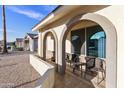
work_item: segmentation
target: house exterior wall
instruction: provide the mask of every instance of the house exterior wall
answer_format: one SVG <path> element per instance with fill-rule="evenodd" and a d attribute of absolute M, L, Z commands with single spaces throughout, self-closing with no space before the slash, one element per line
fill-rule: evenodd
<path fill-rule="evenodd" d="M 49 36 L 47 36 L 46 44 L 47 48 L 46 46 L 47 49 L 46 50 L 50 51 L 54 51 L 54 40 L 50 34 Z"/>
<path fill-rule="evenodd" d="M 123 13 L 124 9 L 124 6 L 111 6 L 109 7 L 104 9 L 97 12 L 95 13 L 97 13 L 104 16 L 110 20 L 114 25 L 116 29 L 117 33 L 117 87 L 124 87 L 124 81 L 123 77 L 124 79 L 124 74 L 122 74 L 124 70 L 124 64 L 123 60 L 124 56 L 124 51 L 123 53 L 124 49 L 124 43 L 122 43 L 124 39 L 124 35 L 123 37 L 124 33 L 123 29 L 124 23 L 124 11 Z"/>
<path fill-rule="evenodd" d="M 17 42 L 16 40 L 16 46 L 19 48 L 23 48 L 23 42 Z"/>
<path fill-rule="evenodd" d="M 29 37 L 29 41 L 30 51 L 32 51 L 33 53 L 34 49 L 34 40 L 30 38 Z"/>
<path fill-rule="evenodd" d="M 46 59 L 49 59 L 53 57 L 53 52 L 55 51 L 54 48 L 55 47 L 54 44 L 54 40 L 51 34 L 49 34 L 46 38 Z"/>
<path fill-rule="evenodd" d="M 117 64 L 113 63 L 115 65 L 117 65 L 117 86 L 115 87 L 124 87 L 124 79 L 123 81 L 124 75 L 123 73 L 124 69 L 124 64 L 123 59 L 124 51 L 123 53 L 124 49 L 124 42 L 123 44 L 124 35 L 123 37 L 124 33 L 123 29 L 124 23 L 124 6 L 110 6 L 93 13 L 101 15 L 105 17 L 109 20 L 110 20 L 113 25 L 114 25 L 117 32 L 117 41 L 111 43 L 115 44 L 113 43 L 117 42 Z M 61 22 L 61 20 L 59 21 L 59 25 L 51 28 L 56 34 L 58 38 L 58 62 L 59 65 L 62 65 L 62 61 L 60 60 L 59 59 L 63 59 L 60 57 L 62 57 L 61 55 L 62 49 L 61 51 L 62 45 L 59 41 L 60 41 L 61 35 L 64 30 L 65 29 L 66 29 L 66 22 L 68 22 L 68 20 L 70 20 L 72 17 L 70 19 L 66 20 L 65 23 Z M 67 42 L 65 43 L 69 46 L 66 46 L 66 48 L 67 50 L 65 51 L 70 51 L 71 44 L 67 44 Z M 42 55 L 42 52 L 41 54 L 42 49 L 40 48 L 43 47 L 39 45 L 39 55 L 43 56 Z M 40 36 L 39 40 L 39 44 L 41 44 L 41 32 L 39 34 Z M 112 44 L 111 47 L 106 50 L 106 51 L 110 51 L 113 46 Z M 114 35 L 110 33 L 112 37 Z M 111 70 L 111 69 L 112 68 L 108 69 Z M 110 77 L 112 78 L 111 75 Z M 80 11 L 79 9 L 78 11 Z M 63 18 L 62 20 L 64 20 Z M 44 33 L 43 31 L 42 33 Z M 112 70 L 111 72 L 113 72 Z M 76 11 L 75 12 L 76 14 Z M 70 15 L 71 17 L 71 14 Z M 114 37 L 113 38 L 114 40 Z"/>
<path fill-rule="evenodd" d="M 38 47 L 38 39 L 35 39 L 29 38 L 29 43 L 30 51 L 33 51 L 31 52 L 37 51 Z"/>
<path fill-rule="evenodd" d="M 34 51 L 37 51 L 38 47 L 38 39 L 34 39 Z"/>
<path fill-rule="evenodd" d="M 23 47 L 25 51 L 26 51 L 30 50 L 29 45 L 29 40 L 24 40 L 24 46 Z"/>

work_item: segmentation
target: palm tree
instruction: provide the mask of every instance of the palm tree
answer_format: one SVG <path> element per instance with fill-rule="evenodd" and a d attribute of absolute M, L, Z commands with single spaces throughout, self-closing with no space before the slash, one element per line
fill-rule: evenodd
<path fill-rule="evenodd" d="M 8 52 L 7 49 L 6 36 L 6 26 L 5 13 L 5 8 L 3 4 L 2 7 L 2 19 L 3 25 L 2 23 L 3 31 L 3 48 L 2 53 L 7 53 Z"/>

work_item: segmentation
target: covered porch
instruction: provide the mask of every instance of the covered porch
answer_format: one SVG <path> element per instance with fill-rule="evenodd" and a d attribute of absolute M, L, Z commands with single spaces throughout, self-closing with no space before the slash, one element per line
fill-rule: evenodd
<path fill-rule="evenodd" d="M 53 17 L 53 15 L 49 16 L 50 20 L 45 23 L 41 23 L 32 29 L 35 30 L 39 30 L 38 47 L 38 56 L 44 60 L 45 61 L 51 64 L 51 63 L 54 64 L 57 73 L 58 73 L 62 76 L 56 76 L 59 78 L 64 77 L 62 78 L 67 78 L 68 83 L 70 78 L 65 76 L 69 73 L 68 72 L 73 76 L 71 77 L 75 77 L 79 78 L 84 81 L 89 82 L 90 82 L 91 86 L 96 87 L 116 87 L 116 38 L 116 34 L 115 29 L 112 23 L 105 17 L 95 13 L 96 12 L 108 6 L 72 6 L 64 6 L 59 8 L 59 10 L 67 8 L 66 13 L 63 15 L 59 16 L 55 13 Z M 71 12 L 70 17 L 66 15 L 72 11 L 74 12 Z M 61 18 L 56 21 L 57 17 Z M 75 87 L 79 87 L 78 85 L 74 85 Z M 83 81 L 82 84 L 78 84 L 83 86 Z M 88 9 L 90 10 L 85 10 L 84 8 Z M 80 10 L 78 11 L 74 11 L 78 9 Z M 94 13 L 88 13 L 92 11 Z M 79 80 L 75 78 L 75 82 L 77 80 Z M 110 37 L 112 35 L 114 38 Z M 113 46 L 111 49 L 111 45 Z M 54 79 L 57 80 L 57 78 Z M 112 73 L 110 72 L 113 71 Z M 72 85 L 73 87 L 73 82 Z"/>
<path fill-rule="evenodd" d="M 62 70 L 65 70 L 65 76 L 59 67 L 58 60 L 57 62 L 58 57 L 57 52 L 58 54 L 57 47 L 58 49 L 57 42 L 58 42 L 56 38 L 57 37 L 53 32 L 49 32 L 49 31 L 44 34 L 43 45 L 43 55 L 42 59 L 51 64 L 55 66 L 56 72 L 56 77 L 55 79 L 56 83 L 54 84 L 57 84 L 56 87 L 60 87 L 60 86 L 64 87 L 62 84 L 66 84 L 65 85 L 66 88 L 68 86 L 69 88 L 68 84 L 64 83 L 61 82 L 62 77 L 64 79 L 62 80 L 67 80 L 66 82 L 71 82 L 73 87 L 81 87 L 81 85 L 83 85 L 82 87 L 99 87 L 104 88 L 106 80 L 105 81 L 106 73 L 106 36 L 104 30 L 96 23 L 91 21 L 85 20 L 83 21 L 82 21 L 73 26 L 71 30 L 68 33 L 64 43 L 65 43 L 64 51 L 64 59 L 65 63 L 63 66 L 65 66 L 65 68 L 63 67 Z M 82 84 L 78 84 L 80 85 L 80 86 L 73 84 L 72 80 L 71 79 L 76 79 L 75 80 L 74 82 L 76 82 L 82 80 Z M 86 71 L 89 70 L 88 67 L 89 66 L 95 71 Z M 89 58 L 89 61 L 86 60 L 86 58 Z M 84 83 L 83 83 L 84 81 L 87 82 L 85 85 Z M 59 71 L 60 73 L 60 74 L 58 73 Z M 88 65 L 89 63 L 90 65 Z M 69 79 L 70 78 L 70 80 L 67 79 Z M 87 84 L 88 83 L 88 86 Z"/>
<path fill-rule="evenodd" d="M 79 23 L 78 23 L 74 26 L 72 28 L 68 33 L 64 43 L 65 43 L 64 52 L 65 69 L 65 73 L 68 77 L 68 75 L 70 72 L 73 78 L 75 76 L 83 80 L 92 83 L 90 84 L 95 86 L 93 87 L 105 87 L 106 62 L 105 54 L 106 52 L 106 36 L 104 30 L 96 23 L 91 21 L 85 20 Z M 60 74 L 64 74 L 59 71 L 60 70 L 59 65 L 57 61 L 57 52 L 56 47 L 59 47 L 56 45 L 57 39 L 55 42 L 55 38 L 52 32 L 47 32 L 49 33 L 46 33 L 44 38 L 45 38 L 43 42 L 43 47 L 44 55 L 43 59 L 47 62 L 54 64 L 55 68 L 56 66 L 56 71 L 62 73 Z M 91 68 L 91 69 L 88 69 L 88 66 Z M 90 71 L 92 69 L 94 71 Z M 65 77 L 67 76 L 65 75 L 64 75 Z M 88 60 L 86 59 L 89 58 Z M 86 70 L 90 70 L 88 71 Z"/>

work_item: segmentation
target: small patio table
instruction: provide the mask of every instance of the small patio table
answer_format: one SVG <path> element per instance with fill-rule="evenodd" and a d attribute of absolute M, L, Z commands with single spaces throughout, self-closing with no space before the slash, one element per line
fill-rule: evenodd
<path fill-rule="evenodd" d="M 75 65 L 80 67 L 81 68 L 80 72 L 81 70 L 81 78 L 83 74 L 82 67 L 83 66 L 85 66 L 87 64 L 83 62 L 78 62 L 76 63 L 72 63 Z M 75 70 L 74 67 L 73 70 Z"/>

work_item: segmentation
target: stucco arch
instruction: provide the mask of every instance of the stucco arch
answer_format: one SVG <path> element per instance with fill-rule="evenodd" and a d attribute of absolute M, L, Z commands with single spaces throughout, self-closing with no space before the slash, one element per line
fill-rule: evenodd
<path fill-rule="evenodd" d="M 62 44 L 61 47 L 62 45 L 60 52 L 61 50 L 61 55 L 60 59 L 62 60 L 62 71 L 64 74 L 66 66 L 65 59 L 65 41 L 68 33 L 72 27 L 76 24 L 81 21 L 86 20 L 92 21 L 98 24 L 102 27 L 105 32 L 106 36 L 106 87 L 117 87 L 117 35 L 116 30 L 113 24 L 105 17 L 101 15 L 93 13 L 89 13 L 81 15 L 80 15 L 73 18 L 67 23 L 63 31 L 62 32 L 60 39 L 60 43 Z"/>
<path fill-rule="evenodd" d="M 57 65 L 58 61 L 58 39 L 56 34 L 53 30 L 49 30 L 49 31 L 44 32 L 43 37 L 43 58 L 46 58 L 46 39 L 49 33 L 51 33 L 52 34 L 55 41 L 55 58 L 56 60 L 55 61 Z"/>

